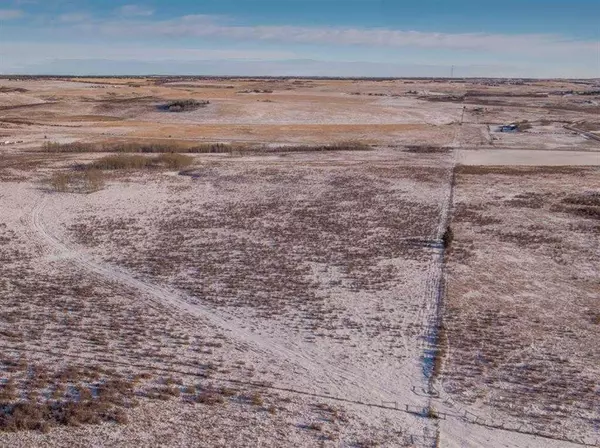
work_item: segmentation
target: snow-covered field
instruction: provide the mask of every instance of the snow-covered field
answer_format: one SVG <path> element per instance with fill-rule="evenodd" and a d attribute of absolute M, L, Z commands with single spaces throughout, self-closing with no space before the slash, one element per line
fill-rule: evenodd
<path fill-rule="evenodd" d="M 213 381 L 234 381 L 253 391 L 252 383 L 265 384 L 265 401 L 280 406 L 272 391 L 284 395 L 289 408 L 288 426 L 302 427 L 312 396 L 332 407 L 339 402 L 348 416 L 330 442 L 350 445 L 371 431 L 373 440 L 388 446 L 408 445 L 410 437 L 435 439 L 435 427 L 425 419 L 405 412 L 407 404 L 418 410 L 428 407 L 427 398 L 412 392 L 426 387 L 420 339 L 425 331 L 429 295 L 424 280 L 432 266 L 432 249 L 421 243 L 434 238 L 450 166 L 443 160 L 422 160 L 389 151 L 388 157 L 350 154 L 334 157 L 304 156 L 200 160 L 194 177 L 148 174 L 126 182 L 115 180 L 103 190 L 89 195 L 49 193 L 32 183 L 11 184 L 2 198 L 6 234 L 11 248 L 23 250 L 28 255 L 8 262 L 5 310 L 19 320 L 29 320 L 34 309 L 20 303 L 19 287 L 38 288 L 38 282 L 57 281 L 56 295 L 74 295 L 68 302 L 81 300 L 74 309 L 49 302 L 43 311 L 36 301 L 35 312 L 53 315 L 33 341 L 27 337 L 34 329 L 17 322 L 20 333 L 11 336 L 4 350 L 8 357 L 27 352 L 27 365 L 56 369 L 73 364 L 83 367 L 92 360 L 103 368 L 114 368 L 126 378 L 149 370 L 151 377 L 141 381 L 135 395 L 148 396 L 147 390 L 165 382 L 152 368 L 168 372 L 175 363 L 180 381 L 174 383 L 183 393 L 191 384 L 208 389 Z M 81 286 L 89 294 L 99 294 L 133 318 L 136 314 L 135 337 L 126 332 L 127 322 L 115 323 L 113 313 L 76 295 Z M 28 387 L 26 369 L 9 375 L 24 394 Z M 275 423 L 267 409 L 260 406 L 267 426 Z M 25 274 L 15 286 L 10 278 L 18 269 Z M 313 445 L 310 428 L 301 444 Z M 207 364 L 215 365 L 198 384 Z M 85 333 L 94 334 L 91 351 Z M 22 436 L 1 436 L 8 442 Z M 235 408 L 237 394 L 228 405 Z M 147 307 L 151 318 L 141 311 Z"/>
<path fill-rule="evenodd" d="M 0 147 L 0 398 L 0 446 L 192 446 L 467 447 L 578 446 L 568 441 L 595 444 L 598 350 L 598 210 L 600 146 L 563 127 L 566 121 L 593 121 L 589 112 L 560 100 L 502 97 L 502 86 L 496 99 L 455 98 L 475 86 L 425 81 L 189 81 L 163 85 L 150 80 L 97 80 L 90 83 L 67 81 L 0 81 L 0 136 L 11 144 Z M 60 192 L 60 175 L 80 176 L 86 165 L 108 154 L 79 152 L 53 153 L 40 151 L 43 142 L 134 142 L 150 140 L 177 145 L 210 141 L 239 142 L 239 148 L 227 154 L 192 154 L 192 164 L 184 171 L 162 168 L 103 171 L 100 186 L 87 193 Z M 245 144 L 323 144 L 356 139 L 374 145 L 370 151 L 251 152 Z M 211 99 L 209 107 L 182 114 L 158 112 L 155 105 L 184 96 Z M 532 128 L 514 135 L 494 133 L 492 124 L 529 119 Z M 449 225 L 455 235 L 446 252 L 442 238 Z M 517 88 L 527 92 L 551 87 L 535 83 Z M 273 93 L 242 93 L 254 89 Z"/>

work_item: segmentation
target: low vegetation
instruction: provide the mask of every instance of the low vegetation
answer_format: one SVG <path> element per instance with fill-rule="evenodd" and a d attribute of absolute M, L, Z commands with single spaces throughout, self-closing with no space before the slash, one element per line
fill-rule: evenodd
<path fill-rule="evenodd" d="M 237 92 L 237 93 L 244 94 L 252 93 L 257 94 L 268 94 L 273 93 L 273 90 L 269 89 L 245 89 L 247 90 L 242 90 Z"/>
<path fill-rule="evenodd" d="M 374 149 L 371 146 L 361 142 L 350 141 L 348 142 L 340 142 L 323 145 L 304 145 L 282 146 L 271 148 L 264 147 L 257 150 L 259 152 L 270 153 L 293 152 L 314 152 L 337 151 L 366 151 Z"/>
<path fill-rule="evenodd" d="M 105 184 L 105 179 L 103 173 L 97 169 L 93 168 L 82 172 L 68 172 L 62 171 L 54 173 L 49 180 L 49 184 L 52 190 L 59 192 L 91 193 L 102 189 Z"/>
<path fill-rule="evenodd" d="M 442 239 L 443 245 L 445 249 L 450 249 L 451 246 L 453 241 L 454 237 L 453 231 L 451 227 L 448 227 L 444 233 Z"/>
<path fill-rule="evenodd" d="M 446 153 L 450 152 L 451 148 L 441 146 L 423 145 L 410 145 L 406 147 L 408 152 L 415 153 Z"/>
<path fill-rule="evenodd" d="M 510 422 L 541 434 L 569 434 L 576 425 L 590 433 L 594 430 L 594 386 L 597 375 L 598 355 L 593 335 L 597 333 L 598 304 L 594 300 L 594 288 L 598 273 L 587 268 L 598 259 L 598 219 L 600 215 L 600 194 L 597 189 L 597 168 L 559 167 L 490 167 L 462 166 L 457 169 L 457 199 L 452 224 L 454 240 L 447 257 L 447 294 L 445 298 L 443 325 L 439 334 L 439 346 L 442 354 L 444 390 L 463 404 L 491 407 L 504 424 Z"/>
<path fill-rule="evenodd" d="M 221 143 L 205 143 L 192 145 L 188 143 L 174 142 L 121 142 L 99 143 L 80 142 L 64 143 L 48 142 L 43 145 L 42 150 L 49 153 L 186 153 L 190 154 L 233 153 L 240 152 L 257 153 L 305 152 L 334 151 L 366 151 L 374 148 L 362 142 L 348 141 L 321 145 L 295 145 L 270 147 L 262 146 L 236 145 Z"/>
<path fill-rule="evenodd" d="M 169 103 L 158 106 L 159 110 L 170 112 L 187 112 L 192 111 L 208 106 L 210 103 L 210 101 L 204 100 L 184 99 L 186 100 L 178 100 L 169 102 Z"/>
<path fill-rule="evenodd" d="M 422 260 L 428 255 L 421 247 L 406 240 L 419 235 L 424 240 L 435 234 L 437 211 L 434 204 L 418 202 L 402 190 L 394 189 L 389 185 L 419 185 L 414 194 L 437 194 L 439 181 L 447 177 L 447 169 L 413 166 L 407 167 L 391 166 L 387 163 L 351 166 L 341 165 L 298 168 L 296 163 L 273 164 L 268 158 L 264 165 L 240 161 L 234 170 L 220 161 L 187 171 L 228 194 L 199 203 L 192 192 L 181 191 L 180 203 L 169 205 L 161 216 L 152 218 L 152 225 L 126 220 L 103 222 L 90 217 L 81 220 L 71 235 L 82 245 L 116 245 L 114 263 L 163 281 L 177 277 L 175 287 L 216 306 L 246 307 L 263 318 L 284 319 L 299 333 L 310 327 L 310 338 L 320 329 L 319 335 L 342 344 L 353 326 L 346 321 L 347 316 L 326 301 L 333 290 L 381 292 L 391 289 L 399 274 L 398 268 L 385 260 L 407 257 Z M 364 328 L 371 341 L 398 334 L 401 330 L 394 317 L 365 322 Z M 316 265 L 336 266 L 335 277 L 322 283 L 311 281 L 305 259 Z M 381 351 L 398 355 L 401 346 L 395 343 Z M 199 285 L 195 277 L 188 276 L 186 272 L 194 272 L 203 278 L 203 284 Z M 210 234 L 207 229 L 219 229 L 226 238 Z M 154 237 L 152 248 L 142 243 Z M 183 248 L 175 253 L 171 247 Z M 289 216 L 284 221 L 276 216 Z M 254 260 L 262 261 L 258 268 Z"/>
<path fill-rule="evenodd" d="M 151 157 L 141 155 L 123 154 L 106 156 L 93 162 L 85 167 L 87 170 L 112 170 L 135 169 L 154 169 L 158 168 L 179 169 L 190 166 L 193 162 L 193 158 L 186 155 L 174 153 L 169 153 Z"/>
<path fill-rule="evenodd" d="M 52 153 L 228 153 L 237 148 L 231 145 L 220 143 L 207 143 L 192 145 L 175 142 L 162 143 L 152 142 L 120 142 L 98 143 L 81 142 L 65 143 L 48 142 L 43 145 L 42 151 Z"/>
<path fill-rule="evenodd" d="M 29 91 L 28 90 L 24 88 L 12 87 L 4 86 L 0 86 L 0 93 L 26 93 Z"/>
<path fill-rule="evenodd" d="M 585 218 L 600 220 L 600 192 L 597 191 L 593 192 L 588 192 L 569 196 L 562 200 L 560 204 L 556 204 L 552 207 L 552 211 L 561 212 Z"/>
<path fill-rule="evenodd" d="M 34 398 L 18 402 L 3 401 L 0 406 L 3 410 L 0 414 L 0 431 L 38 430 L 45 433 L 53 426 L 77 426 L 81 424 L 99 424 L 105 422 L 112 422 L 122 424 L 127 423 L 127 418 L 124 408 L 135 406 L 134 393 L 130 385 L 118 380 L 112 380 L 89 387 L 81 386 L 66 387 L 60 384 L 53 387 L 51 399 L 41 402 Z"/>
<path fill-rule="evenodd" d="M 106 176 L 103 171 L 116 170 L 137 170 L 166 169 L 179 170 L 188 167 L 193 164 L 194 159 L 186 155 L 174 153 L 168 153 L 152 157 L 136 154 L 121 154 L 105 156 L 86 165 L 76 165 L 72 171 L 58 171 L 52 174 L 47 182 L 51 190 L 64 193 L 92 193 L 101 190 L 105 185 Z"/>
<path fill-rule="evenodd" d="M 518 130 L 522 132 L 528 130 L 532 128 L 532 124 L 527 120 L 522 120 L 524 121 L 517 122 L 516 125 Z"/>
<path fill-rule="evenodd" d="M 495 175 L 518 176 L 526 176 L 538 174 L 546 174 L 565 175 L 581 173 L 596 169 L 594 168 L 571 166 L 486 166 L 464 165 L 457 165 L 456 170 L 456 175 Z"/>

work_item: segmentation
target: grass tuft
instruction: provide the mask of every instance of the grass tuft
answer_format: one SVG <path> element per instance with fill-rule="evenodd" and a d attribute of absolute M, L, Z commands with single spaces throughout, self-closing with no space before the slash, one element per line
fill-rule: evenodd
<path fill-rule="evenodd" d="M 73 193 L 90 193 L 101 190 L 105 184 L 104 174 L 99 170 L 94 168 L 80 172 L 68 172 L 62 171 L 53 173 L 48 182 L 51 190 L 62 193 L 70 192 Z"/>
<path fill-rule="evenodd" d="M 178 169 L 190 166 L 193 162 L 193 158 L 185 155 L 173 153 L 159 155 L 155 157 L 149 157 L 133 154 L 123 154 L 106 156 L 93 162 L 86 167 L 93 170 L 128 170 L 151 169 L 161 168 Z"/>

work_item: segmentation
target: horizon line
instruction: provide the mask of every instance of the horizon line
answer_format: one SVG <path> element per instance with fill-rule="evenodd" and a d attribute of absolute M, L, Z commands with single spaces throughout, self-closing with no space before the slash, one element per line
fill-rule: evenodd
<path fill-rule="evenodd" d="M 129 74 L 125 73 L 108 75 L 104 74 L 89 74 L 85 75 L 67 74 L 30 74 L 8 73 L 0 73 L 0 79 L 13 78 L 32 78 L 36 77 L 41 78 L 120 78 L 213 78 L 244 79 L 248 78 L 255 79 L 312 79 L 335 80 L 445 80 L 449 81 L 472 80 L 510 80 L 533 81 L 556 81 L 563 80 L 586 81 L 600 81 L 600 77 L 577 77 L 573 78 L 565 77 L 501 77 L 479 76 L 451 77 L 429 76 L 333 76 L 307 75 L 229 75 L 225 74 L 213 75 L 185 74 Z"/>

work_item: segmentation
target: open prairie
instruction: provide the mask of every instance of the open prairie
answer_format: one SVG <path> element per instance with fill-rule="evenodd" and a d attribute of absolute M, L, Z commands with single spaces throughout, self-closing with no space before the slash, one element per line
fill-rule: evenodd
<path fill-rule="evenodd" d="M 197 78 L 16 78 L 0 81 L 0 446 L 397 447 L 559 447 L 598 446 L 600 435 L 600 81 L 403 80 Z M 500 132 L 500 125 L 515 124 L 515 132 Z"/>

